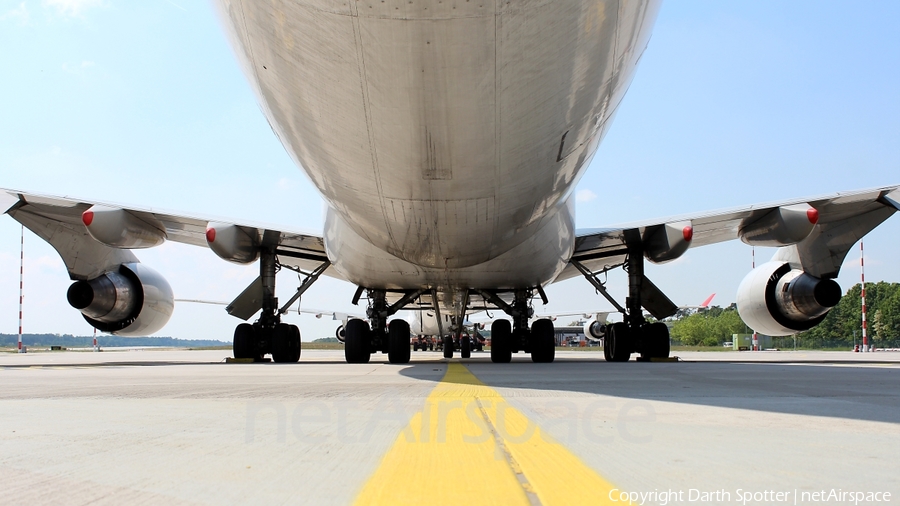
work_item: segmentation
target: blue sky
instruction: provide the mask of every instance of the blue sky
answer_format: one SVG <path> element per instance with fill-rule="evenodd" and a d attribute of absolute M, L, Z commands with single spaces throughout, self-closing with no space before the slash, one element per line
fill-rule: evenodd
<path fill-rule="evenodd" d="M 798 1 L 708 2 L 680 0 L 664 2 L 649 47 L 610 132 L 578 188 L 578 226 L 589 227 L 900 182 L 900 2 Z M 0 1 L 0 187 L 281 224 L 320 231 L 324 211 L 321 199 L 272 134 L 229 48 L 211 4 L 203 1 L 42 0 Z M 717 304 L 728 305 L 750 265 L 751 248 L 736 242 L 691 250 L 675 263 L 648 267 L 648 275 L 679 304 L 696 304 L 715 291 Z M 256 274 L 255 267 L 234 266 L 201 248 L 168 244 L 138 254 L 142 261 L 166 275 L 179 297 L 231 300 Z M 26 331 L 89 334 L 91 328 L 64 301 L 69 282 L 61 261 L 50 247 L 26 233 Z M 16 332 L 19 227 L 12 219 L 0 218 L 0 332 Z M 182 304 L 162 336 L 229 339 L 236 321 L 217 307 Z M 900 282 L 900 217 L 894 217 L 866 238 L 867 279 Z M 548 288 L 551 304 L 539 311 L 600 310 L 609 306 L 584 280 L 574 279 Z M 304 306 L 349 310 L 354 286 L 324 278 L 304 298 Z M 308 339 L 331 335 L 335 323 L 291 315 Z M 852 251 L 839 281 L 845 289 L 858 280 L 858 250 Z M 295 289 L 295 278 L 286 273 L 279 276 L 279 292 L 284 299 Z M 619 272 L 610 276 L 612 293 L 624 297 L 625 277 Z M 757 250 L 757 261 L 769 259 L 773 250 Z"/>

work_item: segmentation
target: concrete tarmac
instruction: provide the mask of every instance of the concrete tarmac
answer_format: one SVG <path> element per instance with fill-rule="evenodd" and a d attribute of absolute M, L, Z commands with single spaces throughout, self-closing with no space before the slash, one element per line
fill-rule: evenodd
<path fill-rule="evenodd" d="M 520 353 L 511 364 L 492 364 L 487 353 L 475 353 L 472 359 L 443 360 L 439 353 L 414 352 L 410 365 L 390 365 L 380 353 L 367 365 L 345 365 L 342 351 L 306 350 L 299 364 L 224 364 L 228 351 L 133 350 L 103 353 L 71 352 L 0 354 L 0 504 L 219 504 L 478 503 L 569 504 L 772 504 L 887 504 L 900 502 L 900 476 L 897 472 L 900 432 L 900 353 L 780 352 L 727 352 L 681 353 L 679 363 L 605 363 L 600 352 L 559 352 L 553 364 L 534 364 Z"/>

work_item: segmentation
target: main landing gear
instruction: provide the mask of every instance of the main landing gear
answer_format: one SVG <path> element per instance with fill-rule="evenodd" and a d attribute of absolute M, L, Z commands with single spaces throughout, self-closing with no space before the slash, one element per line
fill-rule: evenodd
<path fill-rule="evenodd" d="M 367 315 L 371 324 L 361 319 L 352 319 L 347 322 L 344 347 L 346 363 L 368 363 L 372 353 L 380 352 L 388 354 L 389 362 L 395 364 L 404 364 L 409 362 L 411 357 L 410 340 L 411 336 L 409 323 L 402 319 L 393 319 L 388 324 L 388 318 L 419 296 L 424 290 L 408 292 L 394 304 L 388 305 L 385 290 L 368 289 L 369 305 Z M 361 288 L 354 300 L 358 300 Z"/>
<path fill-rule="evenodd" d="M 515 290 L 512 304 L 508 304 L 493 292 L 477 290 L 485 299 L 500 308 L 513 319 L 512 325 L 508 320 L 495 320 L 491 326 L 491 360 L 495 363 L 510 363 L 513 354 L 521 351 L 531 354 L 532 361 L 538 363 L 546 363 L 553 362 L 555 357 L 555 332 L 553 322 L 548 319 L 541 319 L 534 321 L 529 330 L 528 321 L 533 315 L 533 310 L 530 306 L 529 302 L 533 296 L 533 290 Z M 541 298 L 545 298 L 541 289 Z"/>
<path fill-rule="evenodd" d="M 238 325 L 235 330 L 233 344 L 234 357 L 240 359 L 251 359 L 261 362 L 266 354 L 271 354 L 272 360 L 277 363 L 295 363 L 301 358 L 301 335 L 298 326 L 281 322 L 281 317 L 287 310 L 318 278 L 330 264 L 325 262 L 312 272 L 308 274 L 295 293 L 283 308 L 278 309 L 278 300 L 275 294 L 275 278 L 278 268 L 274 249 L 264 248 L 260 255 L 260 272 L 262 311 L 258 320 L 252 324 L 244 323 Z"/>
<path fill-rule="evenodd" d="M 604 356 L 607 361 L 616 362 L 627 362 L 633 353 L 640 353 L 640 361 L 669 358 L 670 344 L 668 327 L 662 322 L 648 323 L 643 316 L 643 303 L 642 296 L 656 289 L 644 275 L 643 263 L 644 259 L 642 248 L 639 240 L 632 240 L 624 266 L 628 274 L 629 290 L 625 308 L 618 304 L 607 292 L 603 283 L 592 273 L 577 261 L 572 261 L 573 265 L 591 282 L 598 291 L 624 315 L 623 321 L 608 326 L 604 340 Z"/>

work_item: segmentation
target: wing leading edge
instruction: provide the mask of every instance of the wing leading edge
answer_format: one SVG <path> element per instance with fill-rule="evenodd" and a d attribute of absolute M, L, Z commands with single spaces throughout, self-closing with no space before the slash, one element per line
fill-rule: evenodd
<path fill-rule="evenodd" d="M 749 244 L 780 246 L 775 258 L 816 278 L 829 279 L 837 277 L 843 260 L 856 242 L 900 209 L 900 185 L 884 187 L 769 203 L 633 223 L 607 228 L 578 230 L 572 259 L 556 281 L 560 281 L 582 274 L 624 314 L 624 309 L 609 297 L 597 275 L 625 264 L 630 252 L 639 251 L 652 261 L 663 262 L 679 257 L 687 248 L 740 239 Z M 646 310 L 659 320 L 672 315 L 678 308 L 642 273 L 641 296 Z M 799 214 L 808 228 L 800 227 L 802 234 L 798 240 L 785 239 L 791 235 L 780 235 L 783 230 L 792 226 L 788 217 Z"/>
<path fill-rule="evenodd" d="M 281 264 L 311 271 L 327 260 L 322 236 L 305 232 L 286 230 L 281 227 L 255 223 L 236 223 L 231 220 L 214 217 L 191 216 L 164 211 L 126 206 L 102 202 L 35 194 L 0 188 L 0 212 L 8 214 L 53 246 L 63 259 L 71 279 L 90 279 L 122 264 L 138 261 L 131 250 L 107 246 L 93 239 L 82 222 L 82 214 L 95 205 L 124 210 L 137 216 L 144 217 L 162 225 L 167 240 L 196 246 L 207 247 L 207 226 L 211 223 L 230 223 L 240 227 L 259 231 L 260 240 L 266 245 L 274 248 Z M 340 279 L 344 279 L 330 266 L 323 274 Z"/>
<path fill-rule="evenodd" d="M 703 246 L 741 238 L 741 230 L 779 208 L 807 204 L 819 212 L 817 225 L 809 236 L 795 245 L 799 262 L 806 271 L 821 277 L 835 277 L 844 258 L 851 247 L 862 237 L 900 209 L 900 185 L 775 202 L 625 224 L 607 228 L 581 229 L 577 231 L 575 248 L 572 258 L 593 271 L 603 270 L 604 266 L 621 265 L 628 253 L 629 242 L 647 237 L 648 230 L 674 223 L 689 223 L 692 229 L 691 247 Z M 578 271 L 571 263 L 557 280 L 567 279 L 579 275 Z M 631 230 L 637 234 L 627 234 Z"/>

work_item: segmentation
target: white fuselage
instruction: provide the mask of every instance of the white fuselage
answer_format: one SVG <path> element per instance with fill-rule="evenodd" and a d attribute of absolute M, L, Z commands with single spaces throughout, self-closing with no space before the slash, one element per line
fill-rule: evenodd
<path fill-rule="evenodd" d="M 335 269 L 351 282 L 371 288 L 523 288 L 551 282 L 569 262 L 574 242 L 573 189 L 610 125 L 649 38 L 659 0 L 276 0 L 270 1 L 218 0 L 234 45 L 272 127 L 294 160 L 303 168 L 329 204 L 324 244 Z"/>
<path fill-rule="evenodd" d="M 412 311 L 406 319 L 410 326 L 410 333 L 417 335 L 440 337 L 452 334 L 453 325 L 449 314 L 441 314 L 441 321 L 439 325 L 436 313 L 433 311 L 422 310 L 424 311 Z"/>

